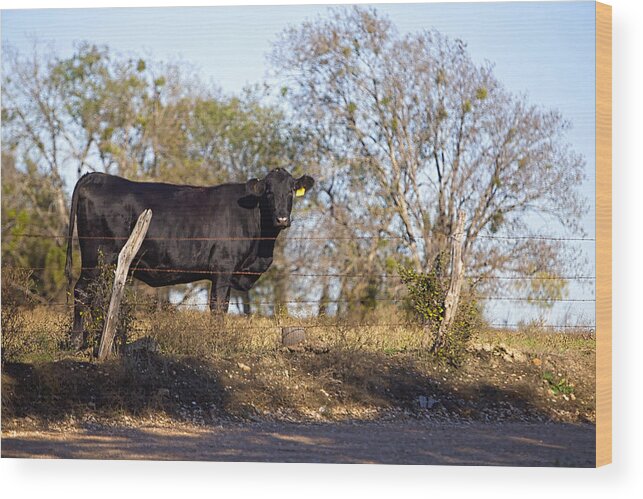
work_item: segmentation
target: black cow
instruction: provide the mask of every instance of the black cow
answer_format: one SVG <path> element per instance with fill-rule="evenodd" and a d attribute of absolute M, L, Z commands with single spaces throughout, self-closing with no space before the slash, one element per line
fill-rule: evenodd
<path fill-rule="evenodd" d="M 281 230 L 290 226 L 293 197 L 302 195 L 313 186 L 314 180 L 308 175 L 295 179 L 286 170 L 279 168 L 269 172 L 265 178 L 207 187 L 131 181 L 115 176 L 99 173 L 86 174 L 77 182 L 72 196 L 65 272 L 71 286 L 73 228 L 76 220 L 82 261 L 82 271 L 74 289 L 74 320 L 71 342 L 80 347 L 86 340 L 81 313 L 92 300 L 90 283 L 98 277 L 99 252 L 107 265 L 115 263 L 140 214 L 146 209 L 152 209 L 153 216 L 145 239 L 132 264 L 134 277 L 154 287 L 187 283 L 205 279 L 211 280 L 210 310 L 221 313 L 227 311 L 231 288 L 248 291 L 272 263 L 275 241 Z"/>

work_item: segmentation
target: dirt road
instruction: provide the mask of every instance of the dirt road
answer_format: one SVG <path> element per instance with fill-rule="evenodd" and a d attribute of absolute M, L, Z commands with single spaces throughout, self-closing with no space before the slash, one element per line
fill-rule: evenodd
<path fill-rule="evenodd" d="M 542 466 L 594 466 L 595 427 L 590 425 L 507 423 L 436 424 L 417 421 L 385 423 L 297 424 L 277 423 L 228 424 L 214 427 L 183 427 L 179 429 L 163 427 L 100 428 L 59 432 L 49 431 L 20 431 L 2 432 L 2 458 L 27 458 L 138 459 L 276 462 L 424 464 Z"/>

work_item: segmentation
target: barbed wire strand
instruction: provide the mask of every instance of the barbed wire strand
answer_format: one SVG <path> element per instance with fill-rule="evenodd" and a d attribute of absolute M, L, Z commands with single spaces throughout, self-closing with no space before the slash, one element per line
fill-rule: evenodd
<path fill-rule="evenodd" d="M 340 304 L 365 304 L 373 301 L 377 302 L 398 303 L 406 302 L 408 298 L 372 298 L 368 299 L 310 300 L 258 301 L 260 302 L 251 301 L 250 304 L 256 306 L 267 306 L 278 307 L 286 305 L 313 305 L 317 304 L 321 305 Z M 548 302 L 574 302 L 595 303 L 595 299 L 579 299 L 575 298 L 563 299 L 554 299 L 540 298 L 520 297 L 489 296 L 475 298 L 482 301 L 503 301 Z M 186 303 L 166 304 L 172 307 L 179 308 L 187 308 L 208 307 L 211 302 L 188 302 Z M 74 303 L 58 302 L 48 302 L 39 304 L 46 307 L 73 307 Z M 158 306 L 153 302 L 130 302 L 129 305 L 138 308 L 150 308 Z M 90 305 L 80 303 L 85 307 Z M 232 301 L 228 303 L 236 303 Z"/>
<path fill-rule="evenodd" d="M 324 328 L 347 329 L 384 328 L 422 328 L 423 324 L 411 323 L 388 323 L 370 324 L 360 323 L 356 324 L 346 323 L 314 324 L 286 323 L 288 324 L 271 324 L 251 326 L 231 324 L 215 324 L 209 328 L 192 328 L 191 331 L 197 333 L 208 333 L 223 329 L 227 329 L 236 331 L 243 330 L 259 330 L 289 328 L 316 329 Z M 488 328 L 501 329 L 536 328 L 557 330 L 558 329 L 563 330 L 567 329 L 576 330 L 588 330 L 592 332 L 596 329 L 595 325 L 577 325 L 515 324 L 491 323 L 487 325 Z M 133 327 L 128 330 L 132 332 L 145 333 L 150 332 L 151 327 Z M 26 333 L 32 332 L 32 330 L 23 328 L 18 331 Z"/>
<path fill-rule="evenodd" d="M 266 272 L 239 271 L 227 272 L 203 269 L 153 269 L 146 267 L 138 267 L 130 267 L 129 271 L 149 272 L 172 273 L 202 274 L 209 275 L 237 275 L 260 276 Z M 501 276 L 470 274 L 464 278 L 477 279 L 504 280 L 595 280 L 596 276 L 505 276 Z M 375 274 L 335 273 L 310 273 L 288 272 L 287 276 L 306 277 L 333 277 L 366 278 L 373 277 L 387 279 L 402 279 L 398 274 Z M 47 267 L 13 267 L 3 266 L 2 270 L 35 271 L 42 271 L 47 270 Z M 81 270 L 99 270 L 101 267 L 81 267 Z"/>
<path fill-rule="evenodd" d="M 487 235 L 479 235 L 475 237 L 480 239 L 503 240 L 535 240 L 583 242 L 595 242 L 595 238 L 575 237 L 544 236 L 540 235 L 516 236 Z M 279 237 L 236 237 L 232 236 L 228 237 L 157 237 L 151 236 L 144 239 L 150 241 L 251 241 L 275 240 Z M 407 236 L 388 236 L 370 235 L 368 236 L 288 236 L 287 240 L 368 240 L 372 239 L 385 240 L 406 240 Z M 22 234 L 9 234 L 9 236 L 19 238 L 31 238 L 60 239 L 64 240 L 68 239 L 68 235 L 57 235 L 33 233 L 24 233 Z M 73 239 L 94 240 L 127 240 L 130 236 L 85 236 L 75 235 Z"/>
<path fill-rule="evenodd" d="M 370 324 L 360 323 L 356 324 L 346 323 L 316 324 L 297 324 L 290 323 L 286 324 L 275 324 L 251 326 L 227 324 L 222 324 L 214 325 L 210 328 L 202 328 L 192 329 L 193 332 L 210 332 L 219 328 L 237 330 L 259 330 L 279 328 L 297 328 L 308 329 L 331 328 L 342 328 L 346 329 L 355 328 L 398 328 L 402 327 L 407 328 L 422 328 L 423 324 L 411 323 L 388 323 Z M 595 325 L 541 325 L 493 323 L 488 325 L 489 328 L 505 329 L 516 328 L 524 328 L 531 327 L 547 329 L 563 329 L 594 330 Z M 134 328 L 133 330 L 139 332 L 148 332 L 150 328 Z"/>

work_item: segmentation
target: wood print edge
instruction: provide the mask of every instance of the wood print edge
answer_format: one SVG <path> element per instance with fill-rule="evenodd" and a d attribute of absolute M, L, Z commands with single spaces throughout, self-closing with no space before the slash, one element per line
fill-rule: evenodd
<path fill-rule="evenodd" d="M 612 187 L 612 35 L 612 6 L 596 2 L 596 9 L 596 467 L 612 463 L 612 301 L 611 276 L 612 256 L 611 252 L 612 236 L 612 201 L 611 197 Z"/>

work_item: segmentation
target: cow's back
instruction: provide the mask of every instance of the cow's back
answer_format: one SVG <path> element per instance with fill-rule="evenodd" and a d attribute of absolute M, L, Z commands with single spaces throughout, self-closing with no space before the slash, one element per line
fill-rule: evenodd
<path fill-rule="evenodd" d="M 146 238 L 134 261 L 136 268 L 157 270 L 139 273 L 138 277 L 152 285 L 161 285 L 193 281 L 210 266 L 210 256 L 215 245 L 223 246 L 225 252 L 243 260 L 252 250 L 253 238 L 260 234 L 260 217 L 258 207 L 238 202 L 245 196 L 245 184 L 227 184 L 211 187 L 204 187 L 148 182 L 135 182 L 107 174 L 93 173 L 80 178 L 77 217 L 77 225 L 84 267 L 97 265 L 99 252 L 103 253 L 107 263 L 112 263 L 133 229 L 140 214 L 146 209 L 151 209 L 153 214 Z M 197 274 L 182 275 L 176 270 L 191 270 Z"/>

